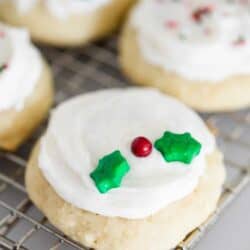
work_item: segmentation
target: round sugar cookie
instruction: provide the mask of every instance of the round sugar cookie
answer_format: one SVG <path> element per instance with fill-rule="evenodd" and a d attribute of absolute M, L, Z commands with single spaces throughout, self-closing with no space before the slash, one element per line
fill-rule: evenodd
<path fill-rule="evenodd" d="M 184 1 L 159 1 L 149 0 L 142 1 L 133 9 L 121 35 L 120 42 L 120 61 L 122 69 L 127 76 L 136 84 L 156 87 L 165 92 L 178 98 L 185 103 L 198 110 L 207 112 L 216 111 L 230 111 L 250 106 L 250 70 L 249 66 L 250 44 L 249 22 L 250 16 L 248 11 L 249 3 L 236 1 L 193 1 L 188 4 Z"/>
<path fill-rule="evenodd" d="M 24 140 L 28 138 L 33 131 L 42 121 L 46 116 L 52 103 L 53 99 L 52 75 L 49 67 L 36 48 L 30 43 L 28 33 L 24 30 L 16 29 L 6 26 L 0 25 L 0 108 L 0 148 L 7 150 L 15 150 Z"/>
<path fill-rule="evenodd" d="M 29 196 L 35 204 L 48 218 L 51 223 L 71 238 L 87 247 L 97 250 L 126 249 L 164 250 L 173 248 L 189 233 L 205 221 L 215 209 L 220 196 L 225 176 L 222 154 L 218 150 L 215 144 L 214 138 L 200 118 L 192 111 L 174 99 L 151 89 L 127 88 L 129 89 L 113 89 L 81 95 L 60 105 L 53 111 L 47 130 L 35 147 L 29 159 L 26 175 L 26 185 Z M 132 149 L 137 148 L 137 152 L 151 143 L 153 147 L 143 156 L 138 154 Z"/>
<path fill-rule="evenodd" d="M 96 40 L 108 35 L 114 31 L 120 23 L 122 18 L 133 1 L 134 0 L 94 0 L 90 1 L 74 0 L 44 0 L 46 1 L 36 0 L 29 1 L 23 0 L 5 0 L 0 2 L 0 19 L 10 24 L 25 27 L 29 30 L 33 39 L 38 42 L 56 46 L 76 46 L 83 45 L 94 40 Z"/>

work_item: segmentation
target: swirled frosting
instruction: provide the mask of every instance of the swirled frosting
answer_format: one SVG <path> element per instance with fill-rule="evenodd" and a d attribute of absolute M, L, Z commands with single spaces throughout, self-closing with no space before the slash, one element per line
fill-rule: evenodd
<path fill-rule="evenodd" d="M 44 176 L 60 197 L 77 207 L 101 215 L 113 217 L 122 217 L 132 219 L 143 218 L 153 214 L 169 204 L 186 196 L 192 192 L 198 184 L 199 178 L 204 172 L 206 155 L 212 152 L 215 146 L 214 138 L 210 133 L 200 118 L 191 110 L 173 98 L 165 96 L 156 90 L 140 88 L 130 88 L 126 89 L 116 89 L 100 91 L 79 96 L 60 105 L 53 111 L 48 128 L 41 141 L 39 159 L 39 166 Z M 201 152 L 189 166 L 179 162 L 167 163 L 156 149 L 146 158 L 138 158 L 130 150 L 131 143 L 135 137 L 144 135 L 153 142 L 162 135 L 165 130 L 168 130 L 179 133 L 188 131 L 203 144 Z M 100 158 L 114 151 L 119 149 L 130 165 L 130 171 L 123 180 L 121 187 L 113 189 L 105 194 L 100 194 L 89 175 L 96 167 Z"/>
<path fill-rule="evenodd" d="M 40 54 L 36 48 L 31 44 L 30 39 L 28 34 L 25 30 L 12 28 L 8 26 L 2 25 L 0 24 L 0 95 L 0 111 L 10 109 L 14 109 L 18 111 L 22 109 L 25 101 L 27 97 L 31 94 L 34 88 L 37 83 L 42 71 L 42 62 Z"/>
<path fill-rule="evenodd" d="M 59 18 L 66 18 L 71 15 L 74 14 L 79 14 L 91 12 L 108 3 L 111 0 L 90 0 L 92 1 L 86 0 L 43 0 L 43 4 L 47 7 L 51 14 Z M 12 0 L 17 7 L 18 9 L 21 13 L 25 13 L 32 9 L 35 5 L 39 3 L 40 0 Z"/>
<path fill-rule="evenodd" d="M 132 26 L 136 31 L 138 44 L 141 52 L 144 58 L 148 63 L 161 67 L 167 71 L 176 73 L 187 79 L 201 81 L 208 81 L 215 83 L 233 75 L 239 75 L 250 74 L 250 2 L 238 0 L 233 1 L 223 0 L 198 0 L 194 1 L 186 0 L 177 1 L 171 0 L 146 0 L 140 2 L 134 10 L 132 14 L 130 22 Z"/>

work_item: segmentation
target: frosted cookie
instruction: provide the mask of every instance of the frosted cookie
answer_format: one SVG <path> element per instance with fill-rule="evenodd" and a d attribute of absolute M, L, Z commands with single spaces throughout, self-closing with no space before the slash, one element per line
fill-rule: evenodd
<path fill-rule="evenodd" d="M 222 157 L 215 144 L 214 138 L 200 118 L 195 113 L 179 102 L 152 89 L 143 89 L 129 88 L 100 91 L 79 96 L 60 105 L 53 112 L 47 130 L 33 151 L 28 164 L 26 175 L 26 185 L 30 198 L 55 226 L 77 242 L 96 250 L 109 250 L 113 249 L 128 250 L 165 250 L 176 246 L 186 235 L 203 222 L 216 208 L 224 179 L 224 169 Z"/>
<path fill-rule="evenodd" d="M 242 108 L 250 105 L 250 11 L 250 5 L 248 1 L 205 0 L 197 1 L 147 0 L 140 2 L 133 10 L 121 36 L 120 53 L 120 59 L 122 67 L 126 75 L 138 84 L 153 86 L 180 99 L 189 105 L 201 111 L 227 111 Z"/>
<path fill-rule="evenodd" d="M 0 18 L 8 23 L 27 27 L 31 33 L 32 38 L 40 42 L 58 46 L 73 46 L 85 44 L 90 41 L 98 39 L 111 33 L 119 24 L 128 7 L 135 0 L 83 0 L 12 0 L 2 0 L 0 3 Z"/>
<path fill-rule="evenodd" d="M 13 150 L 17 148 L 31 133 L 36 128 L 46 115 L 51 105 L 53 93 L 52 88 L 52 79 L 50 70 L 37 49 L 31 44 L 28 33 L 24 30 L 11 28 L 0 24 L 0 149 Z"/>

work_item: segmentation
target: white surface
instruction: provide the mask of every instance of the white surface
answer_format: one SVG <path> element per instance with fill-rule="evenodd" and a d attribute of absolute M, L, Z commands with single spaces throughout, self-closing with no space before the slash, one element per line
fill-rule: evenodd
<path fill-rule="evenodd" d="M 197 246 L 194 250 L 250 250 L 250 239 L 249 235 L 250 229 L 250 186 L 248 186 L 234 201 L 224 212 L 220 217 L 217 222 L 200 241 Z"/>

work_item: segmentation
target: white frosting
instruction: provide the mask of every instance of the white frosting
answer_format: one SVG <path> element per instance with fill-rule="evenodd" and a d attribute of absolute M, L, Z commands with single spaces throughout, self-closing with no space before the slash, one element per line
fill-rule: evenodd
<path fill-rule="evenodd" d="M 47 132 L 42 139 L 39 158 L 39 165 L 45 177 L 58 194 L 66 201 L 79 208 L 109 217 L 121 217 L 133 219 L 146 217 L 155 213 L 172 202 L 183 198 L 192 192 L 198 184 L 199 178 L 204 173 L 205 161 L 205 156 L 214 150 L 214 139 L 202 121 L 195 113 L 173 98 L 167 97 L 155 90 L 132 88 L 128 89 L 117 89 L 101 91 L 80 96 L 64 103 L 53 111 Z M 138 158 L 131 153 L 130 147 L 132 140 L 138 136 L 145 136 L 153 142 L 162 136 L 166 130 L 179 133 L 190 131 L 191 135 L 202 143 L 201 153 L 188 165 L 179 162 L 167 163 L 156 149 L 147 158 Z M 89 175 L 97 166 L 99 159 L 116 150 L 120 150 L 122 154 L 127 160 L 131 168 L 128 174 L 124 177 L 121 187 L 111 190 L 105 194 L 100 194 Z"/>
<path fill-rule="evenodd" d="M 188 79 L 194 80 L 209 81 L 215 83 L 233 75 L 250 74 L 250 2 L 238 0 L 234 1 L 222 0 L 198 0 L 194 1 L 184 0 L 179 1 L 167 0 L 146 0 L 140 2 L 133 12 L 131 20 L 131 25 L 136 29 L 139 46 L 143 56 L 150 63 L 161 67 L 168 71 L 176 73 Z M 193 19 L 193 13 L 199 9 L 204 7 L 208 7 L 212 9 L 211 13 L 203 16 L 200 22 Z M 244 44 L 237 40 L 242 37 L 244 40 Z"/>
<path fill-rule="evenodd" d="M 64 19 L 73 14 L 81 14 L 88 13 L 94 11 L 99 8 L 111 1 L 109 0 L 43 0 L 43 4 L 47 7 L 51 14 L 59 18 L 60 18 Z M 40 0 L 12 0 L 17 7 L 18 9 L 21 13 L 25 13 L 31 10 Z"/>
<path fill-rule="evenodd" d="M 28 33 L 24 30 L 11 28 L 0 24 L 0 66 L 7 65 L 6 69 L 0 72 L 0 111 L 13 108 L 18 111 L 22 109 L 25 101 L 27 97 L 31 94 L 34 88 L 37 83 L 42 71 L 42 62 L 41 57 L 37 49 L 31 44 L 30 39 Z"/>

